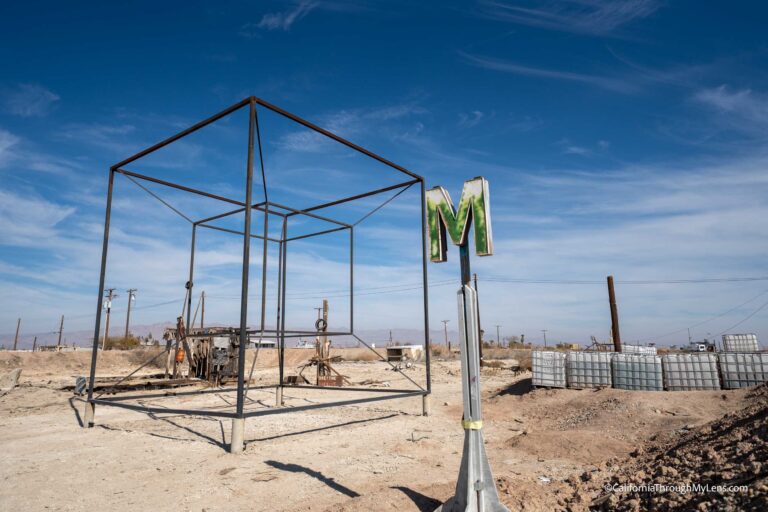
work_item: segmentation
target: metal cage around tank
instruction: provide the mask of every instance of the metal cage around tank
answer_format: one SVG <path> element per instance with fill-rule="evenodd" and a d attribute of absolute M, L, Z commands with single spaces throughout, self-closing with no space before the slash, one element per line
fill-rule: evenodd
<path fill-rule="evenodd" d="M 170 413 L 239 419 L 409 397 L 423 397 L 424 415 L 428 410 L 427 397 L 431 392 L 426 223 L 424 178 L 368 150 L 259 98 L 251 96 L 204 120 L 112 166 L 109 175 L 96 315 L 87 402 L 85 426 L 92 426 L 95 405 L 113 406 L 149 413 Z M 244 237 L 240 296 L 239 349 L 237 383 L 235 387 L 175 392 L 172 396 L 192 395 L 227 391 L 236 393 L 236 403 L 233 411 L 158 407 L 129 403 L 132 399 L 165 397 L 166 393 L 109 396 L 93 395 L 98 358 L 103 296 L 105 287 L 114 184 L 116 175 L 125 176 L 191 224 L 190 270 L 185 300 L 186 324 L 190 329 L 192 290 L 194 283 L 195 242 L 199 229 L 213 229 Z M 349 236 L 349 331 L 323 333 L 330 336 L 351 336 L 386 362 L 413 384 L 413 389 L 383 389 L 356 387 L 286 386 L 284 382 L 286 338 L 319 334 L 315 331 L 285 329 L 285 316 L 287 253 L 291 242 L 333 232 L 347 232 Z M 390 363 L 354 331 L 354 235 L 356 225 L 413 186 L 420 187 L 421 262 L 425 367 L 425 383 L 420 384 Z M 264 163 L 258 113 L 261 108 L 266 109 L 369 158 L 406 177 L 403 182 L 301 209 L 270 201 Z M 241 201 L 126 169 L 127 165 L 170 145 L 241 109 L 248 109 L 248 140 L 244 196 Z M 245 411 L 245 400 L 248 389 L 277 388 L 281 395 L 284 387 L 342 391 L 364 391 L 377 394 L 375 396 L 290 407 L 277 407 L 259 410 Z M 277 386 L 249 386 L 245 381 L 246 348 L 250 334 L 271 334 L 277 339 L 279 380 Z M 236 208 L 222 214 L 196 220 L 190 219 L 140 183 L 149 182 L 229 204 Z M 262 272 L 260 324 L 258 329 L 247 329 L 248 311 L 249 267 L 251 259 L 251 239 L 262 240 Z M 395 193 L 354 223 L 343 222 L 318 213 L 322 209 L 393 191 Z M 268 246 L 271 242 L 279 246 L 278 271 L 277 323 L 274 329 L 266 329 L 266 291 L 268 259 Z M 289 221 L 296 216 L 304 216 L 329 223 L 328 229 L 290 238 L 287 234 Z M 210 224 L 214 219 L 243 215 L 244 231 L 228 229 Z M 254 164 L 257 158 L 264 189 L 264 201 L 253 202 Z M 263 234 L 252 231 L 252 211 L 264 212 Z M 270 216 L 279 217 L 280 237 L 269 236 Z M 129 377 L 166 353 L 166 349 L 125 377 Z"/>

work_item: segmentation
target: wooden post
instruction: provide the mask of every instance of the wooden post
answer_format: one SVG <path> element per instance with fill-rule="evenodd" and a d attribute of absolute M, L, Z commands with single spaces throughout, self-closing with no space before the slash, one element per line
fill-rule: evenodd
<path fill-rule="evenodd" d="M 17 348 L 18 339 L 20 327 L 21 318 L 18 318 L 17 322 L 17 326 L 14 341 L 13 350 L 15 351 Z"/>
<path fill-rule="evenodd" d="M 57 349 L 59 349 L 61 345 L 62 333 L 63 331 L 64 315 L 61 315 L 60 323 L 60 327 L 58 333 Z"/>
<path fill-rule="evenodd" d="M 613 276 L 607 276 L 607 282 L 609 298 L 612 330 L 612 335 L 614 347 L 614 352 L 621 352 L 621 342 L 617 307 L 615 295 Z"/>

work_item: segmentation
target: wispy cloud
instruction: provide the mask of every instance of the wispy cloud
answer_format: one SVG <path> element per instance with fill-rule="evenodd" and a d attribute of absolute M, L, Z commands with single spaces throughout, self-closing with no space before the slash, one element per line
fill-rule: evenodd
<path fill-rule="evenodd" d="M 483 111 L 476 110 L 466 113 L 459 113 L 459 121 L 458 126 L 464 128 L 473 128 L 479 124 L 488 117 Z"/>
<path fill-rule="evenodd" d="M 761 93 L 757 93 L 749 89 L 734 90 L 725 85 L 717 87 L 700 90 L 694 94 L 694 99 L 722 116 L 721 120 L 726 122 L 733 128 L 743 131 L 765 133 L 765 129 L 768 125 L 768 95 Z"/>
<path fill-rule="evenodd" d="M 341 136 L 349 137 L 363 133 L 372 126 L 381 127 L 381 123 L 394 122 L 411 116 L 427 113 L 426 109 L 414 104 L 406 103 L 376 108 L 360 109 L 346 109 L 324 116 L 318 123 L 333 133 Z M 295 151 L 310 152 L 320 151 L 329 148 L 329 139 L 319 134 L 305 129 L 289 133 L 283 136 L 278 143 L 281 147 Z"/>
<path fill-rule="evenodd" d="M 18 143 L 20 139 L 13 134 L 5 130 L 0 129 L 0 167 L 2 167 L 4 163 L 10 161 L 10 151 L 12 147 Z"/>
<path fill-rule="evenodd" d="M 620 93 L 632 93 L 638 90 L 637 86 L 626 80 L 614 77 L 579 73 L 526 66 L 506 60 L 470 54 L 459 50 L 459 54 L 467 63 L 481 68 L 525 76 L 537 77 L 581 83 Z"/>
<path fill-rule="evenodd" d="M 542 1 L 538 0 L 523 2 L 510 3 L 491 0 L 480 0 L 479 11 L 481 15 L 494 19 L 523 25 L 559 31 L 597 35 L 609 35 L 623 26 L 635 20 L 646 18 L 655 12 L 659 6 L 659 2 L 655 0 L 554 0 Z"/>
<path fill-rule="evenodd" d="M 597 141 L 594 146 L 588 145 L 587 146 L 573 143 L 569 138 L 560 139 L 557 144 L 562 147 L 565 154 L 575 155 L 584 157 L 588 157 L 599 154 L 606 151 L 610 148 L 610 142 L 602 139 Z"/>
<path fill-rule="evenodd" d="M 53 104 L 61 98 L 58 95 L 39 85 L 33 84 L 18 84 L 16 87 L 4 90 L 0 92 L 3 97 L 3 104 L 5 109 L 8 113 L 22 117 L 44 117 L 49 113 Z"/>
<path fill-rule="evenodd" d="M 301 0 L 294 3 L 291 9 L 283 11 L 264 14 L 259 23 L 248 23 L 242 26 L 239 33 L 242 36 L 248 38 L 258 38 L 260 30 L 276 30 L 289 31 L 292 25 L 306 16 L 320 5 L 319 1 L 311 0 Z"/>
<path fill-rule="evenodd" d="M 136 144 L 126 141 L 127 137 L 135 133 L 135 127 L 130 124 L 120 124 L 116 125 L 96 123 L 71 123 L 61 128 L 58 132 L 57 136 L 65 140 L 70 140 L 95 146 L 115 152 L 126 153 L 136 149 Z"/>

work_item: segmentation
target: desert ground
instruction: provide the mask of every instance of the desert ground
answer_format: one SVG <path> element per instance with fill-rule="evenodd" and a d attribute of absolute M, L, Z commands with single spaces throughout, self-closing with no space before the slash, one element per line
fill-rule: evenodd
<path fill-rule="evenodd" d="M 84 401 L 70 390 L 77 375 L 88 375 L 90 353 L 22 353 L 0 352 L 0 374 L 21 367 L 20 386 L 0 396 L 0 510 L 14 510 L 357 511 L 385 510 L 431 511 L 453 494 L 462 448 L 460 368 L 457 360 L 433 360 L 431 414 L 424 418 L 419 397 L 253 418 L 246 420 L 246 451 L 238 456 L 226 452 L 231 429 L 230 419 L 172 414 L 151 414 L 97 405 L 94 429 L 81 428 Z M 665 509 L 733 510 L 766 508 L 766 405 L 768 398 L 764 386 L 752 390 L 680 392 L 643 392 L 615 390 L 530 389 L 530 373 L 514 374 L 508 368 L 484 368 L 482 372 L 485 444 L 502 501 L 512 510 Z M 669 485 L 697 479 L 744 484 L 749 490 L 724 497 L 718 494 L 680 496 L 604 492 L 605 483 L 655 482 Z M 335 367 L 355 384 L 400 388 L 413 384 L 382 361 L 361 361 L 360 349 L 334 350 L 345 359 Z M 232 408 L 234 392 L 219 392 L 202 395 L 139 399 L 137 403 L 171 407 Z M 356 392 L 290 388 L 285 391 L 285 407 L 372 395 Z M 100 354 L 99 376 L 122 376 L 137 366 L 145 354 L 117 351 Z M 275 351 L 261 350 L 253 379 L 261 385 L 275 382 Z M 275 389 L 250 389 L 246 410 L 275 407 Z M 293 372 L 313 351 L 289 350 L 286 365 Z M 418 363 L 403 373 L 420 382 L 424 379 L 424 364 Z"/>

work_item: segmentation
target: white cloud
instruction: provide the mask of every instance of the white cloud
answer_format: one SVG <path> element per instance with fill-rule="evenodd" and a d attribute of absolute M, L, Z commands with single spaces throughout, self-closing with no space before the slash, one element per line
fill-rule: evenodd
<path fill-rule="evenodd" d="M 480 0 L 479 14 L 494 19 L 524 25 L 554 30 L 595 35 L 609 35 L 630 22 L 650 16 L 659 8 L 659 2 L 655 0 L 556 0 L 525 2 L 513 4 L 494 0 Z"/>
<path fill-rule="evenodd" d="M 768 95 L 754 92 L 750 89 L 733 90 L 725 85 L 714 88 L 702 89 L 695 93 L 694 99 L 722 116 L 721 120 L 727 121 L 733 128 L 744 131 L 752 131 L 759 130 L 763 135 L 768 124 Z"/>
<path fill-rule="evenodd" d="M 476 126 L 487 116 L 481 111 L 476 110 L 468 113 L 459 113 L 459 126 L 465 128 L 471 128 Z"/>
<path fill-rule="evenodd" d="M 43 117 L 49 113 L 52 105 L 60 99 L 58 95 L 39 85 L 33 84 L 20 84 L 14 88 L 6 90 L 2 92 L 4 106 L 6 111 L 14 115 L 25 117 Z"/>
<path fill-rule="evenodd" d="M 596 75 L 540 68 L 522 65 L 511 61 L 489 57 L 475 55 L 460 51 L 459 55 L 469 64 L 481 68 L 524 76 L 538 77 L 580 83 L 593 86 L 612 91 L 626 94 L 635 92 L 639 89 L 635 84 L 623 79 L 607 76 Z"/>
<path fill-rule="evenodd" d="M 301 0 L 294 3 L 293 7 L 289 10 L 265 14 L 258 23 L 249 23 L 243 26 L 240 31 L 240 35 L 247 38 L 253 38 L 258 37 L 258 30 L 279 30 L 288 31 L 295 22 L 299 21 L 320 5 L 319 2 L 310 0 Z"/>
<path fill-rule="evenodd" d="M 401 104 L 375 108 L 355 109 L 342 110 L 322 116 L 318 123 L 322 127 L 337 135 L 348 138 L 370 131 L 372 127 L 381 131 L 383 124 L 402 120 L 412 116 L 421 115 L 427 112 L 423 107 L 410 103 Z M 298 131 L 288 133 L 280 138 L 278 145 L 290 150 L 304 152 L 315 152 L 327 150 L 334 147 L 339 147 L 337 143 L 320 134 L 303 128 Z"/>
<path fill-rule="evenodd" d="M 7 162 L 11 159 L 11 148 L 17 144 L 20 140 L 19 138 L 6 130 L 0 129 L 0 168 Z"/>
<path fill-rule="evenodd" d="M 58 224 L 76 211 L 73 207 L 67 207 L 53 203 L 37 196 L 23 196 L 0 190 L 0 230 L 3 234 L 1 245 L 15 245 L 27 247 L 39 247 L 41 241 L 50 239 L 55 233 L 55 229 Z"/>

